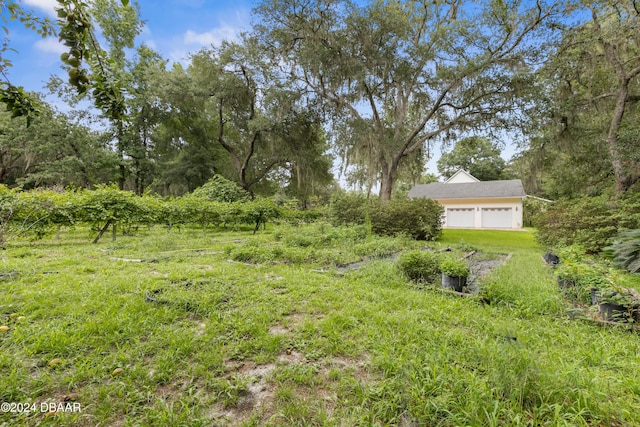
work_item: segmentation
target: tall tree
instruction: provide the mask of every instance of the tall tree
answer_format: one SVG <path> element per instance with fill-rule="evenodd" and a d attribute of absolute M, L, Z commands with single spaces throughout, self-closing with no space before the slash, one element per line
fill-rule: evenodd
<path fill-rule="evenodd" d="M 437 162 L 438 170 L 443 177 L 449 178 L 459 169 L 463 169 L 467 171 L 472 175 L 482 181 L 497 180 L 504 178 L 506 162 L 500 157 L 501 151 L 496 144 L 492 144 L 488 139 L 480 137 L 468 137 L 457 142 L 451 152 L 443 154 Z"/>
<path fill-rule="evenodd" d="M 640 35 L 638 28 L 638 10 L 633 1 L 606 0 L 594 2 L 576 2 L 580 22 L 564 30 L 554 55 L 540 68 L 536 85 L 540 92 L 536 107 L 530 111 L 530 123 L 529 140 L 523 152 L 514 160 L 513 167 L 519 172 L 529 194 L 537 194 L 548 198 L 575 197 L 585 194 L 593 195 L 613 191 L 620 194 L 638 184 L 640 175 L 640 153 L 637 148 L 640 140 Z"/>
<path fill-rule="evenodd" d="M 114 173 L 115 160 L 106 146 L 106 142 L 99 133 L 77 123 L 69 117 L 54 111 L 34 95 L 29 96 L 40 105 L 41 114 L 33 119 L 29 127 L 24 121 L 12 120 L 10 112 L 0 112 L 0 183 L 10 185 L 19 185 L 25 188 L 56 185 L 71 185 L 87 187 L 103 182 L 108 182 Z"/>
<path fill-rule="evenodd" d="M 526 86 L 527 64 L 540 59 L 544 45 L 539 41 L 548 36 L 542 24 L 558 12 L 558 7 L 539 0 L 527 7 L 527 2 L 484 1 L 479 3 L 446 0 L 424 1 L 373 1 L 362 6 L 348 0 L 264 0 L 257 9 L 261 19 L 260 30 L 281 56 L 281 64 L 331 106 L 352 126 L 358 128 L 357 142 L 365 141 L 369 146 L 366 162 L 379 178 L 381 198 L 390 199 L 394 182 L 402 165 L 410 156 L 438 138 L 450 138 L 454 131 L 480 129 L 493 125 L 506 126 L 518 109 L 517 96 Z"/>
<path fill-rule="evenodd" d="M 604 0 L 593 2 L 582 2 L 581 7 L 589 18 L 583 24 L 566 30 L 554 60 L 548 63 L 546 68 L 555 108 L 556 139 L 567 141 L 579 147 L 589 143 L 589 151 L 607 159 L 615 181 L 615 190 L 619 194 L 624 192 L 640 179 L 640 163 L 636 155 L 640 130 L 638 123 L 640 98 L 640 8 L 635 1 L 621 0 Z"/>
<path fill-rule="evenodd" d="M 179 195 L 194 190 L 204 184 L 217 173 L 227 176 L 232 176 L 233 168 L 228 166 L 232 161 L 216 141 L 217 131 L 215 111 L 210 102 L 210 88 L 193 77 L 194 69 L 187 71 L 179 64 L 174 64 L 171 69 L 156 76 L 154 80 L 158 96 L 159 107 L 164 113 L 160 120 L 160 124 L 152 136 L 154 147 L 154 157 L 158 165 L 159 173 L 154 184 L 157 190 L 163 194 Z"/>
<path fill-rule="evenodd" d="M 207 98 L 205 109 L 212 117 L 210 128 L 216 130 L 215 140 L 228 154 L 235 173 L 235 178 L 246 191 L 252 192 L 255 185 L 268 178 L 270 172 L 295 158 L 301 163 L 301 158 L 294 153 L 296 144 L 299 151 L 304 144 L 313 144 L 321 142 L 312 130 L 315 123 L 313 118 L 304 113 L 306 108 L 298 90 L 279 81 L 273 72 L 274 64 L 265 54 L 255 38 L 247 37 L 240 43 L 224 42 L 221 47 L 205 50 L 193 55 L 189 73 Z M 306 155 L 319 155 L 317 151 L 305 150 Z M 304 141 L 298 141 L 300 137 L 308 138 Z"/>

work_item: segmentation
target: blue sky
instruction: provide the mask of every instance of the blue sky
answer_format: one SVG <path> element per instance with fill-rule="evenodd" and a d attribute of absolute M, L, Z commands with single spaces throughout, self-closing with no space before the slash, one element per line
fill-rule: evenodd
<path fill-rule="evenodd" d="M 139 0 L 142 20 L 146 21 L 145 27 L 136 44 L 144 43 L 172 62 L 184 60 L 188 54 L 212 45 L 217 45 L 224 39 L 235 40 L 240 32 L 249 30 L 251 22 L 251 10 L 254 4 L 253 0 Z M 13 65 L 8 74 L 12 83 L 33 91 L 43 91 L 50 74 L 66 75 L 60 68 L 59 56 L 65 50 L 55 37 L 43 39 L 33 31 L 24 28 L 20 23 L 8 23 L 10 46 L 19 52 L 6 52 L 4 56 L 12 60 Z M 26 9 L 31 9 L 39 15 L 55 19 L 54 9 L 58 3 L 54 0 L 22 0 L 21 5 Z"/>

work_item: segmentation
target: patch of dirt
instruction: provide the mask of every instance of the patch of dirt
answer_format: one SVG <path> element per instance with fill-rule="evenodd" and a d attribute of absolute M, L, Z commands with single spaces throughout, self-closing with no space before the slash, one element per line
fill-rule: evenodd
<path fill-rule="evenodd" d="M 277 324 L 271 327 L 270 327 L 268 331 L 270 334 L 278 336 L 279 335 L 285 335 L 289 333 L 290 331 L 289 329 L 281 325 Z"/>
<path fill-rule="evenodd" d="M 221 405 L 214 406 L 209 413 L 209 417 L 224 422 L 224 425 L 232 425 L 230 426 L 242 425 L 253 413 L 257 412 L 264 413 L 270 411 L 275 394 L 273 387 L 268 383 L 267 378 L 276 367 L 275 364 L 256 365 L 234 361 L 227 361 L 227 368 L 238 373 L 248 380 L 247 388 L 239 398 L 235 406 L 225 408 Z"/>
<path fill-rule="evenodd" d="M 325 376 L 328 376 L 329 370 L 333 368 L 340 370 L 352 370 L 354 374 L 355 378 L 365 383 L 370 380 L 371 374 L 369 370 L 370 360 L 369 355 L 365 354 L 358 357 L 346 357 L 340 356 L 334 357 L 328 360 L 323 370 Z"/>
<path fill-rule="evenodd" d="M 471 293 L 479 293 L 479 282 L 496 268 L 506 263 L 511 258 L 512 254 L 498 254 L 496 259 L 478 259 L 473 256 L 469 258 L 470 273 L 468 278 L 466 292 Z"/>
<path fill-rule="evenodd" d="M 277 360 L 282 363 L 302 363 L 306 361 L 306 357 L 300 352 L 294 349 L 287 349 L 278 356 Z"/>
<path fill-rule="evenodd" d="M 186 378 L 177 378 L 168 384 L 158 386 L 156 389 L 156 395 L 170 402 L 176 400 L 187 388 L 191 382 L 191 380 Z"/>

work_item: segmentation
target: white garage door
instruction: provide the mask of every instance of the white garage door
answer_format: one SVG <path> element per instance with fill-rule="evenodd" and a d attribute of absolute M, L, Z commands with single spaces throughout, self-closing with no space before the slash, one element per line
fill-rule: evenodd
<path fill-rule="evenodd" d="M 512 228 L 512 208 L 482 208 L 482 228 Z"/>
<path fill-rule="evenodd" d="M 474 208 L 447 208 L 447 227 L 459 227 L 474 228 Z"/>

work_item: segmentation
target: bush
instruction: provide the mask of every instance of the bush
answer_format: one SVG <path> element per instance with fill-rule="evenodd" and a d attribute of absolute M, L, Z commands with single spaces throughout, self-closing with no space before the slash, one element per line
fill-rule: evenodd
<path fill-rule="evenodd" d="M 436 240 L 441 234 L 442 230 L 441 219 L 443 208 L 433 200 L 427 199 L 395 199 L 391 201 L 382 201 L 378 199 L 367 199 L 364 195 L 356 193 L 342 193 L 333 198 L 330 209 L 330 220 L 335 225 L 365 225 L 370 226 L 372 232 L 379 235 L 394 236 L 403 234 L 417 240 Z"/>
<path fill-rule="evenodd" d="M 396 264 L 400 271 L 410 280 L 417 282 L 433 283 L 438 277 L 440 273 L 440 267 L 441 257 L 439 253 L 417 250 L 401 253 Z"/>
<path fill-rule="evenodd" d="M 407 235 L 416 240 L 435 240 L 441 235 L 442 231 L 441 218 L 443 211 L 443 207 L 430 199 L 413 199 L 409 200 L 395 200 L 387 202 L 382 202 L 372 205 L 370 213 L 372 232 L 379 235 L 386 235 L 393 236 L 403 234 Z"/>
<path fill-rule="evenodd" d="M 614 265 L 615 265 L 632 273 L 636 273 L 640 272 L 640 229 L 636 229 L 634 230 L 630 230 L 620 233 L 612 245 L 605 250 L 606 254 L 613 259 Z"/>
<path fill-rule="evenodd" d="M 331 223 L 335 226 L 346 225 L 365 225 L 367 214 L 370 202 L 363 194 L 350 192 L 348 193 L 338 193 L 333 196 L 331 201 L 329 215 Z"/>
<path fill-rule="evenodd" d="M 460 260 L 452 256 L 448 256 L 443 258 L 440 264 L 440 271 L 444 274 L 451 277 L 468 277 L 469 273 L 469 268 L 468 263 L 464 260 Z"/>
<path fill-rule="evenodd" d="M 588 253 L 597 253 L 607 246 L 612 238 L 618 231 L 620 218 L 626 214 L 603 197 L 587 198 L 557 201 L 544 213 L 539 216 L 538 220 L 537 237 L 539 242 L 549 247 L 577 244 L 583 246 Z"/>
<path fill-rule="evenodd" d="M 250 200 L 251 198 L 250 194 L 239 186 L 238 184 L 225 178 L 220 175 L 215 175 L 206 183 L 192 192 L 193 196 L 210 201 L 223 202 L 229 203 L 236 202 L 244 202 Z"/>

